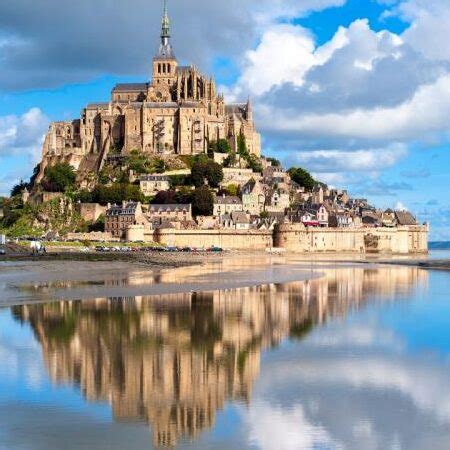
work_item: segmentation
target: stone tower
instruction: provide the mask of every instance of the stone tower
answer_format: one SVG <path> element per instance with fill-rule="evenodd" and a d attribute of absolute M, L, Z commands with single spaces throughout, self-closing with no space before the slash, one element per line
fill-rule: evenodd
<path fill-rule="evenodd" d="M 153 59 L 153 83 L 159 88 L 156 95 L 160 101 L 171 101 L 174 94 L 174 89 L 176 88 L 178 64 L 174 54 L 172 46 L 170 42 L 170 21 L 167 6 L 167 0 L 165 0 L 161 31 L 161 40 L 157 54 Z"/>

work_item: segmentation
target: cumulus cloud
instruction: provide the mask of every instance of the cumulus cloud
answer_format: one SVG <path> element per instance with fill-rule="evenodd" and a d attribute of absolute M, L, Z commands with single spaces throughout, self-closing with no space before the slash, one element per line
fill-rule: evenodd
<path fill-rule="evenodd" d="M 28 179 L 34 166 L 40 161 L 43 141 L 47 127 L 48 128 L 49 120 L 39 108 L 33 108 L 20 116 L 16 115 L 0 116 L 0 165 L 4 168 L 0 172 L 0 194 L 5 195 L 10 191 L 11 187 L 21 179 Z M 20 163 L 13 166 L 10 164 L 6 165 L 6 159 L 11 158 L 20 159 Z"/>
<path fill-rule="evenodd" d="M 371 149 L 351 151 L 327 150 L 318 150 L 306 152 L 297 152 L 292 159 L 294 163 L 306 166 L 316 173 L 326 173 L 332 171 L 335 173 L 344 172 L 371 172 L 380 170 L 394 165 L 408 154 L 406 146 L 399 144 L 383 149 Z"/>
<path fill-rule="evenodd" d="M 49 120 L 39 108 L 32 108 L 21 116 L 13 115 L 0 117 L 0 156 L 10 156 L 16 154 L 24 155 L 30 159 L 32 163 L 38 162 L 40 158 L 40 154 L 45 132 L 49 124 Z"/>
<path fill-rule="evenodd" d="M 0 88 L 11 89 L 58 86 L 68 82 L 79 82 L 103 74 L 135 75 L 149 73 L 152 55 L 157 48 L 162 6 L 162 1 L 128 0 L 126 6 L 121 2 L 81 0 L 74 2 L 67 0 L 48 0 L 41 2 L 29 0 L 0 3 L 0 58 L 2 65 L 0 76 Z M 188 5 L 183 2 L 170 2 L 170 13 L 173 24 L 173 39 L 177 56 L 183 61 L 194 62 L 203 68 L 211 68 L 213 59 L 218 56 L 238 59 L 260 37 L 259 30 L 283 18 L 288 19 L 300 16 L 312 11 L 343 4 L 346 0 L 309 0 L 300 2 L 293 0 L 229 0 L 225 2 L 212 2 L 208 0 L 191 0 Z"/>

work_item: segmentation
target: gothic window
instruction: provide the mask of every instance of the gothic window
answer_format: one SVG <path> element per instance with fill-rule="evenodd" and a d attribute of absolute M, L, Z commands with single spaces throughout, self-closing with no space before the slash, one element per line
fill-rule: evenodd
<path fill-rule="evenodd" d="M 158 67 L 158 74 L 161 74 L 161 65 L 159 62 Z"/>

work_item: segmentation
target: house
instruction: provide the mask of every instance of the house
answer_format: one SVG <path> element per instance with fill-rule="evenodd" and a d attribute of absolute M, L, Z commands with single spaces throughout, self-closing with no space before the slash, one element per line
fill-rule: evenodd
<path fill-rule="evenodd" d="M 150 204 L 147 213 L 147 217 L 153 222 L 190 222 L 193 220 L 192 215 L 192 204 Z"/>
<path fill-rule="evenodd" d="M 273 190 L 269 190 L 269 191 L 266 197 L 266 202 L 265 211 L 270 212 L 284 212 L 290 205 L 290 195 L 288 191 L 283 189 L 277 189 Z"/>
<path fill-rule="evenodd" d="M 322 186 L 320 184 L 313 189 L 311 200 L 311 203 L 316 204 L 322 204 L 324 201 L 324 190 Z"/>
<path fill-rule="evenodd" d="M 241 211 L 235 211 L 235 212 L 223 214 L 220 218 L 219 223 L 220 221 L 220 227 L 226 229 L 249 230 L 251 225 L 251 221 L 249 215 Z"/>
<path fill-rule="evenodd" d="M 214 216 L 218 217 L 224 214 L 231 214 L 232 212 L 236 212 L 243 211 L 243 206 L 242 202 L 240 198 L 235 196 L 227 196 L 217 196 L 214 201 L 213 212 Z"/>
<path fill-rule="evenodd" d="M 232 212 L 231 214 L 231 218 L 234 225 L 234 228 L 238 230 L 249 230 L 250 228 L 250 218 L 246 213 L 241 211 L 242 212 Z"/>
<path fill-rule="evenodd" d="M 323 204 L 318 204 L 316 205 L 311 205 L 310 209 L 316 216 L 318 221 L 322 227 L 328 227 L 329 217 L 329 213 L 325 205 Z"/>
<path fill-rule="evenodd" d="M 353 217 L 349 213 L 343 212 L 338 212 L 336 213 L 332 213 L 329 215 L 328 226 L 334 228 L 350 228 L 354 226 L 354 221 Z"/>
<path fill-rule="evenodd" d="M 105 232 L 111 233 L 112 237 L 119 238 L 123 238 L 126 236 L 126 232 L 129 227 L 133 225 L 150 225 L 143 213 L 141 203 L 137 202 L 123 202 L 122 205 L 113 205 L 106 211 L 105 224 Z"/>
<path fill-rule="evenodd" d="M 301 205 L 291 208 L 288 212 L 288 220 L 293 223 L 302 223 L 306 226 L 310 226 L 319 227 L 320 225 L 319 221 L 317 220 L 317 216 L 315 212 L 307 209 L 307 205 Z"/>
<path fill-rule="evenodd" d="M 262 214 L 260 213 L 264 211 L 265 203 L 265 195 L 264 190 L 262 184 L 258 181 L 253 179 L 243 186 L 242 191 L 242 196 L 243 210 L 248 213 L 256 215 Z"/>
<path fill-rule="evenodd" d="M 159 174 L 153 174 L 151 175 L 145 175 L 140 177 L 140 189 L 143 194 L 148 197 L 154 196 L 161 191 L 166 191 L 170 189 L 170 179 L 168 176 Z"/>
<path fill-rule="evenodd" d="M 407 211 L 396 211 L 395 214 L 396 219 L 398 226 L 412 226 L 417 225 L 417 221 L 411 213 Z"/>

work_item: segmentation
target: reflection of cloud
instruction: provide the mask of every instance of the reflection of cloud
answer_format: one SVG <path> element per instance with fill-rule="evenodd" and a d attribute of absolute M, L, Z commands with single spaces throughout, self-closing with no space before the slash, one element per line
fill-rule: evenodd
<path fill-rule="evenodd" d="M 256 444 L 261 450 L 304 450 L 316 448 L 341 448 L 332 442 L 333 441 L 325 429 L 321 427 L 311 424 L 305 416 L 304 410 L 301 405 L 297 405 L 288 411 L 279 407 L 275 407 L 265 403 L 255 403 L 251 405 L 246 418 L 250 427 L 249 434 L 249 438 L 252 444 Z"/>
<path fill-rule="evenodd" d="M 336 333 L 335 327 L 327 327 L 320 332 L 312 335 L 308 341 L 309 345 L 320 347 L 335 347 L 352 346 L 357 347 L 388 348 L 392 351 L 399 351 L 404 347 L 399 341 L 397 336 L 389 330 L 381 330 L 374 327 L 355 325 L 351 325 Z"/>

